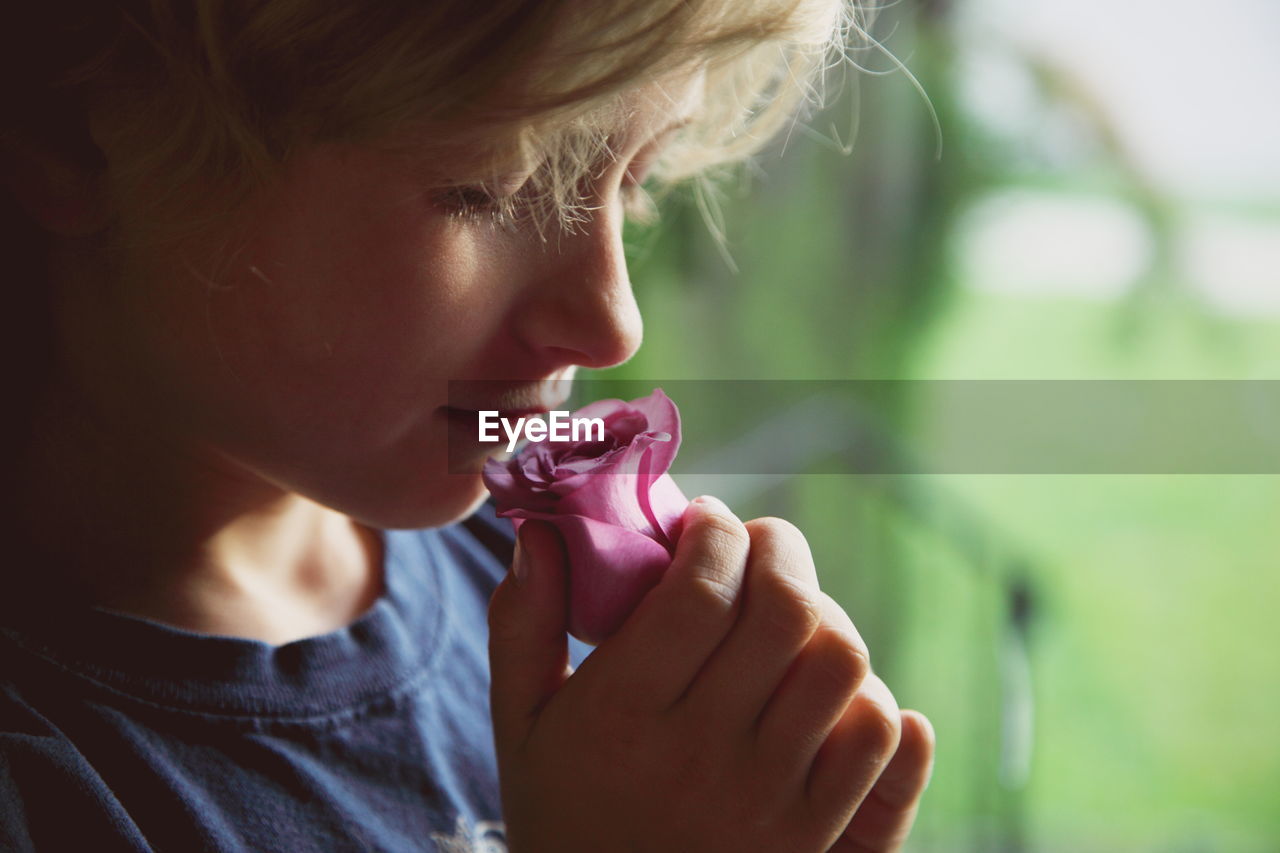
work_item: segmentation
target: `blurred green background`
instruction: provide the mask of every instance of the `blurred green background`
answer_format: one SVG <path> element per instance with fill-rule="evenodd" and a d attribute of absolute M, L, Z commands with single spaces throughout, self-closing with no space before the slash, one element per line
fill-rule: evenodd
<path fill-rule="evenodd" d="M 873 31 L 924 85 L 942 130 L 941 157 L 929 108 L 901 71 L 875 48 L 853 54 L 866 70 L 776 148 L 761 157 L 751 179 L 722 191 L 731 270 L 689 199 L 669 198 L 660 223 L 627 233 L 635 287 L 646 321 L 646 344 L 632 361 L 601 379 L 1280 379 L 1280 52 L 1280 7 L 1270 0 L 1227 0 L 1213 5 L 1125 0 L 1089 9 L 1063 0 L 900 2 L 879 11 Z M 681 481 L 688 491 L 716 491 L 743 516 L 782 515 L 806 531 L 826 587 L 851 612 L 901 703 L 928 713 L 940 738 L 936 769 L 910 850 L 1280 851 L 1280 578 L 1274 520 L 1280 489 L 1277 476 L 998 475 L 865 477 L 821 474 L 807 477 Z M 892 404 L 891 435 L 906 446 L 928 412 L 918 384 L 904 382 Z M 850 156 L 840 149 L 856 111 L 860 128 Z"/>

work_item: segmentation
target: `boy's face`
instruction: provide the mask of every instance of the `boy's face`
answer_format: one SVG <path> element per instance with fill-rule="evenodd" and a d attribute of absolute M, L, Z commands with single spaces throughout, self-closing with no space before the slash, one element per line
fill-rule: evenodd
<path fill-rule="evenodd" d="M 485 495 L 478 471 L 495 446 L 470 439 L 475 418 L 447 406 L 508 410 L 557 408 L 577 366 L 602 368 L 627 360 L 641 344 L 641 323 L 623 259 L 621 191 L 662 143 L 653 138 L 692 109 L 693 84 L 666 110 L 639 110 L 630 121 L 620 156 L 588 187 L 599 209 L 576 233 L 550 231 L 544 243 L 533 224 L 495 225 L 484 215 L 460 216 L 437 186 L 419 185 L 404 156 L 368 148 L 318 146 L 297 157 L 277 184 L 254 199 L 235 224 L 247 237 L 240 250 L 220 260 L 221 241 L 205 235 L 182 250 L 125 253 L 116 286 L 93 305 L 96 346 L 81 351 L 86 369 L 112 385 L 141 423 L 158 430 L 151 443 L 188 459 L 192 451 L 214 484 L 295 491 L 375 526 L 400 527 L 444 524 L 469 512 Z M 509 381 L 510 394 L 483 391 L 474 399 L 450 398 L 448 382 L 459 378 Z"/>

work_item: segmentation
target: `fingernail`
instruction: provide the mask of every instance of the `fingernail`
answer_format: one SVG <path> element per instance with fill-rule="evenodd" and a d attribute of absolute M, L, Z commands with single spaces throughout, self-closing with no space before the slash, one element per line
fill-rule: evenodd
<path fill-rule="evenodd" d="M 523 585 L 528 575 L 528 558 L 527 553 L 522 545 L 520 536 L 518 537 L 516 543 L 513 559 L 512 572 L 517 585 Z"/>
<path fill-rule="evenodd" d="M 701 495 L 693 500 L 692 503 L 697 504 L 702 508 L 723 513 L 730 513 L 728 507 L 719 499 L 709 495 Z"/>

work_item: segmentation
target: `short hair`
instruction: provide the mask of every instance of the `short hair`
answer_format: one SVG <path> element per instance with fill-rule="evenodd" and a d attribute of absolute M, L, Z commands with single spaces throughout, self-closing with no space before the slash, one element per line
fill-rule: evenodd
<path fill-rule="evenodd" d="M 25 133 L 56 149 L 88 136 L 90 113 L 94 140 L 116 155 L 107 189 L 116 196 L 141 193 L 146 199 L 139 222 L 172 225 L 190 216 L 194 195 L 210 215 L 232 209 L 249 191 L 270 181 L 290 155 L 312 142 L 383 144 L 396 139 L 472 152 L 481 171 L 513 156 L 538 166 L 534 184 L 547 209 L 572 220 L 582 177 L 608 150 L 620 99 L 642 82 L 695 66 L 706 69 L 706 108 L 678 134 L 652 172 L 657 183 L 671 183 L 756 152 L 815 89 L 826 62 L 858 25 L 856 0 L 485 0 L 378 0 L 366 3 L 295 0 L 48 0 L 9 12 L 0 87 L 0 131 Z"/>

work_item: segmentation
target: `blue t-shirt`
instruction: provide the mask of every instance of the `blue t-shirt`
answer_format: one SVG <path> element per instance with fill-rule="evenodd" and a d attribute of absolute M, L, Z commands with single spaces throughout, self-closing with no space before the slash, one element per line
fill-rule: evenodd
<path fill-rule="evenodd" d="M 278 646 L 256 641 L 198 634 L 102 610 L 29 612 L 0 624 L 0 850 L 315 851 L 503 851 L 501 815 L 489 708 L 486 612 L 489 598 L 510 564 L 511 526 L 487 504 L 466 522 L 434 530 L 385 532 L 385 593 L 367 613 L 343 630 Z M 573 659 L 581 659 L 586 647 L 574 646 Z"/>

